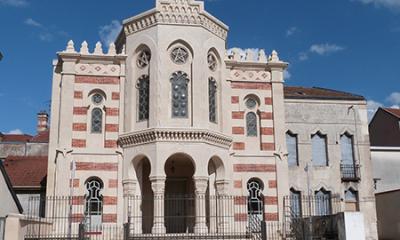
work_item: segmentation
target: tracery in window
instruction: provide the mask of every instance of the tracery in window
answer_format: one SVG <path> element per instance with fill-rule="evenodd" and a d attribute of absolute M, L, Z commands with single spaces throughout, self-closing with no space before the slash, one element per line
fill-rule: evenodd
<path fill-rule="evenodd" d="M 97 93 L 93 95 L 92 98 L 92 102 L 96 105 L 98 105 L 102 103 L 103 101 L 103 96 L 100 94 Z"/>
<path fill-rule="evenodd" d="M 92 110 L 91 123 L 91 132 L 94 133 L 102 133 L 103 123 L 102 125 L 103 119 L 103 111 L 99 108 L 95 108 Z"/>
<path fill-rule="evenodd" d="M 216 71 L 218 65 L 216 56 L 212 53 L 209 53 L 207 57 L 208 66 L 211 71 Z"/>
<path fill-rule="evenodd" d="M 256 179 L 250 179 L 247 185 L 248 193 L 248 214 L 250 215 L 254 215 L 258 216 L 262 218 L 262 217 L 264 213 L 264 198 L 262 193 L 263 187 L 260 181 Z"/>
<path fill-rule="evenodd" d="M 216 99 L 217 91 L 217 87 L 216 82 L 214 78 L 210 77 L 208 81 L 209 87 L 209 121 L 215 123 L 216 123 L 217 119 L 216 112 L 216 105 L 217 97 Z"/>
<path fill-rule="evenodd" d="M 144 68 L 148 66 L 150 62 L 151 58 L 151 54 L 150 51 L 146 50 L 143 50 L 139 53 L 137 61 L 137 66 L 140 68 Z"/>
<path fill-rule="evenodd" d="M 187 74 L 181 71 L 180 71 L 173 73 L 173 74 L 170 80 L 171 80 L 172 93 L 172 117 L 179 118 L 187 118 L 188 116 L 188 85 L 189 79 Z"/>
<path fill-rule="evenodd" d="M 102 183 L 99 179 L 95 178 L 94 178 L 87 181 L 86 186 L 87 193 L 85 197 L 85 215 L 90 216 L 100 216 L 102 215 L 103 205 L 103 196 L 101 195 L 101 191 L 103 187 Z"/>
<path fill-rule="evenodd" d="M 255 113 L 253 112 L 248 112 L 246 116 L 246 120 L 247 136 L 254 137 L 258 135 L 257 130 L 257 117 Z"/>
<path fill-rule="evenodd" d="M 253 98 L 250 98 L 246 100 L 246 107 L 250 109 L 254 109 L 257 105 L 257 101 Z"/>
<path fill-rule="evenodd" d="M 149 119 L 149 100 L 150 88 L 149 77 L 148 75 L 144 75 L 139 79 L 138 83 L 138 87 L 137 85 L 139 95 L 138 96 L 138 110 L 139 108 L 138 115 L 138 120 L 140 121 Z"/>
<path fill-rule="evenodd" d="M 171 58 L 174 63 L 179 64 L 184 64 L 186 63 L 189 56 L 188 52 L 185 48 L 181 47 L 177 47 L 173 49 L 171 53 Z"/>

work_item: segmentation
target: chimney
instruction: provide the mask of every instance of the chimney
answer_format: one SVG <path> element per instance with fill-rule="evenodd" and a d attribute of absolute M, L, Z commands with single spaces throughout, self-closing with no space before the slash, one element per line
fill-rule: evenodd
<path fill-rule="evenodd" d="M 42 133 L 40 132 L 48 131 L 48 118 L 49 118 L 48 114 L 44 111 L 37 113 L 37 133 Z"/>

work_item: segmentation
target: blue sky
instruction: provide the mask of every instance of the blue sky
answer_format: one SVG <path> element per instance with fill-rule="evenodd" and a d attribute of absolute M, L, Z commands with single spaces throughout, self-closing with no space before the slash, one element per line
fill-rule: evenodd
<path fill-rule="evenodd" d="M 282 59 L 290 63 L 287 76 L 287 84 L 292 85 L 325 87 L 357 93 L 366 97 L 372 109 L 381 105 L 398 107 L 400 103 L 400 69 L 399 65 L 400 47 L 400 0 L 306 0 L 206 0 L 206 10 L 230 26 L 228 41 L 228 47 L 253 48 L 261 48 L 269 52 L 276 49 Z M 87 0 L 83 1 L 25 0 L 0 0 L 0 50 L 4 56 L 0 64 L 0 108 L 2 115 L 0 119 L 0 132 L 22 132 L 35 134 L 36 113 L 41 110 L 48 110 L 51 91 L 52 61 L 56 56 L 56 52 L 64 49 L 68 40 L 72 38 L 78 48 L 83 40 L 87 40 L 92 50 L 98 40 L 109 42 L 118 30 L 122 20 L 154 7 L 154 0 L 123 0 L 103 1 Z"/>

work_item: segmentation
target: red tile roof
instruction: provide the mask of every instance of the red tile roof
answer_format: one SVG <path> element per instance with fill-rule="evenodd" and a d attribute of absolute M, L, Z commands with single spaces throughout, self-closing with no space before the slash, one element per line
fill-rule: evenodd
<path fill-rule="evenodd" d="M 49 141 L 49 131 L 44 131 L 42 132 L 41 132 L 35 136 L 30 140 L 30 142 L 37 143 L 48 143 Z"/>
<path fill-rule="evenodd" d="M 3 134 L 1 138 L 1 142 L 22 142 L 24 143 L 29 142 L 32 138 L 32 136 L 25 134 Z"/>
<path fill-rule="evenodd" d="M 47 165 L 48 157 L 46 156 L 41 157 L 37 156 L 8 156 L 4 162 L 4 166 L 14 188 L 17 187 L 40 187 L 42 181 L 46 178 L 47 174 Z"/>
<path fill-rule="evenodd" d="M 388 108 L 383 108 L 384 110 L 390 113 L 396 117 L 400 119 L 400 109 Z"/>
<path fill-rule="evenodd" d="M 322 88 L 313 87 L 311 88 L 303 87 L 289 86 L 285 86 L 284 88 L 285 98 L 288 99 L 310 99 L 333 100 L 364 100 L 366 99 L 362 96 L 349 93 L 335 90 Z"/>

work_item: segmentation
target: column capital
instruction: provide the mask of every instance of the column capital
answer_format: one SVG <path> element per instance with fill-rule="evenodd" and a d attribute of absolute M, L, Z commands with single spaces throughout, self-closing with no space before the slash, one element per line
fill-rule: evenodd
<path fill-rule="evenodd" d="M 164 195 L 165 189 L 165 185 L 166 177 L 164 176 L 152 176 L 150 177 L 151 185 L 152 189 L 155 195 Z"/>
<path fill-rule="evenodd" d="M 219 195 L 224 195 L 228 194 L 230 182 L 229 180 L 216 180 L 215 185 L 216 191 L 218 196 Z"/>
<path fill-rule="evenodd" d="M 195 193 L 198 194 L 205 194 L 205 193 L 207 190 L 209 177 L 199 177 L 195 176 L 193 178 L 195 185 Z"/>
<path fill-rule="evenodd" d="M 126 179 L 122 181 L 123 189 L 123 195 L 126 196 L 133 196 L 136 192 L 136 190 L 137 180 L 131 179 Z"/>

